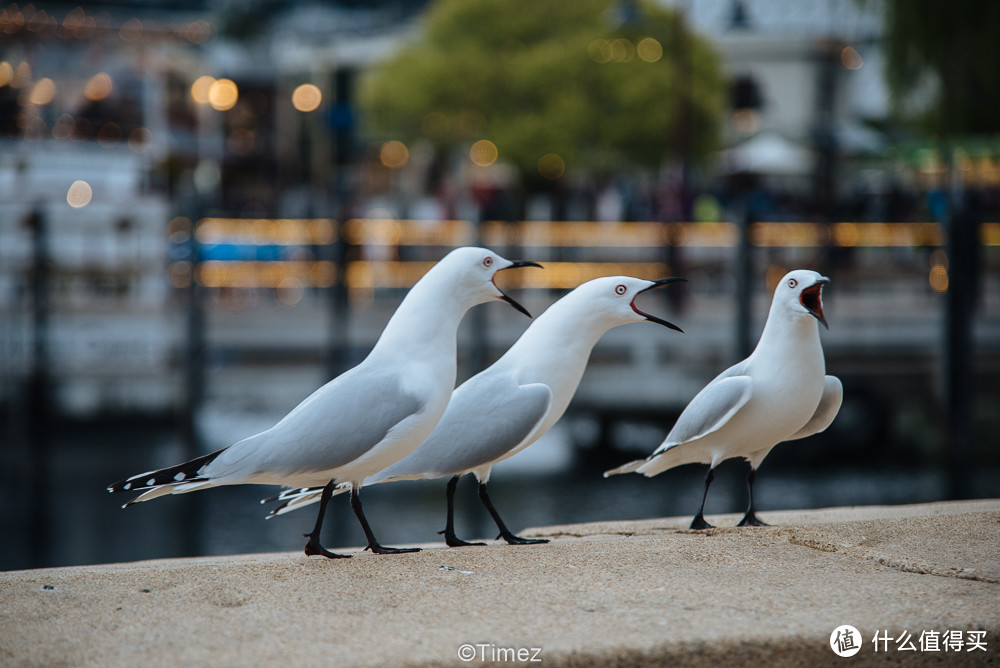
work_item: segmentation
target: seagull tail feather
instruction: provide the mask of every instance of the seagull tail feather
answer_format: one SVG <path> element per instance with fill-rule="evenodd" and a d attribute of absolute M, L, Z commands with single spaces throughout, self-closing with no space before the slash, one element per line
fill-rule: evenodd
<path fill-rule="evenodd" d="M 277 495 L 261 500 L 261 504 L 274 501 L 283 501 L 280 505 L 271 510 L 264 518 L 269 519 L 282 515 L 320 500 L 323 492 L 323 487 L 313 487 L 309 488 L 296 488 L 284 490 Z M 341 485 L 334 489 L 334 495 L 351 490 L 349 485 Z"/>
<path fill-rule="evenodd" d="M 167 494 L 191 491 L 209 484 L 208 479 L 200 474 L 201 470 L 221 454 L 225 448 L 174 466 L 138 474 L 112 484 L 107 487 L 108 492 L 113 493 L 131 491 L 145 492 L 124 506 L 126 507 L 134 503 L 148 500 Z"/>
<path fill-rule="evenodd" d="M 613 475 L 635 472 L 648 461 L 645 459 L 640 459 L 628 463 L 616 468 L 604 472 L 603 477 L 607 478 Z"/>

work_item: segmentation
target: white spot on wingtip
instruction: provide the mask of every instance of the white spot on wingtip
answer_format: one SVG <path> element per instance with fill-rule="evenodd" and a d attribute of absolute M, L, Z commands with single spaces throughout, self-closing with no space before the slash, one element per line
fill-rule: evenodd
<path fill-rule="evenodd" d="M 151 478 L 147 480 L 146 484 L 147 486 L 151 486 L 155 485 L 155 478 Z"/>
<path fill-rule="evenodd" d="M 131 489 L 131 482 L 128 482 L 123 486 L 123 490 L 127 490 Z"/>
<path fill-rule="evenodd" d="M 185 479 L 185 475 L 183 472 L 179 472 L 174 476 L 174 480 L 177 481 L 182 481 Z"/>

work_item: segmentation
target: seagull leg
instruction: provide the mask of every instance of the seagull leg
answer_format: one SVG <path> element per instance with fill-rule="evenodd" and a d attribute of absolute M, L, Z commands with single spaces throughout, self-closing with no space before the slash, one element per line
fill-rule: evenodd
<path fill-rule="evenodd" d="M 446 526 L 444 530 L 437 533 L 444 535 L 446 544 L 450 547 L 471 546 L 482 546 L 486 543 L 478 542 L 468 542 L 456 537 L 454 529 L 454 496 L 458 482 L 461 476 L 457 475 L 451 478 L 447 486 L 446 494 L 447 506 L 447 513 Z"/>
<path fill-rule="evenodd" d="M 332 479 L 324 488 L 321 496 L 320 507 L 317 518 L 316 523 L 312 532 L 303 535 L 309 539 L 304 549 L 305 554 L 308 556 L 320 555 L 328 558 L 350 558 L 351 555 L 333 553 L 325 549 L 320 543 L 319 537 L 327 505 L 333 494 L 334 482 Z"/>
<path fill-rule="evenodd" d="M 420 551 L 420 548 L 399 548 L 387 547 L 380 545 L 374 535 L 364 514 L 360 498 L 359 489 L 359 485 L 352 485 L 351 496 L 351 505 L 359 521 L 368 541 L 368 545 L 366 549 L 370 549 L 373 553 L 380 554 L 394 554 L 414 552 Z"/>
<path fill-rule="evenodd" d="M 710 467 L 705 478 L 705 484 L 702 502 L 690 526 L 691 529 L 698 530 L 713 528 L 715 527 L 708 523 L 704 518 L 703 513 L 709 487 L 714 479 L 714 469 Z"/>
<path fill-rule="evenodd" d="M 506 526 L 493 505 L 487 491 L 486 483 L 480 483 L 479 488 L 479 496 L 482 502 L 492 517 L 501 534 L 496 538 L 502 538 L 509 544 L 518 545 L 549 543 L 549 539 L 531 539 L 518 536 L 512 533 Z"/>
<path fill-rule="evenodd" d="M 749 504 L 745 515 L 737 526 L 770 526 L 757 517 L 754 503 L 753 488 L 755 477 L 755 468 L 751 466 L 747 476 L 747 484 L 749 496 Z"/>

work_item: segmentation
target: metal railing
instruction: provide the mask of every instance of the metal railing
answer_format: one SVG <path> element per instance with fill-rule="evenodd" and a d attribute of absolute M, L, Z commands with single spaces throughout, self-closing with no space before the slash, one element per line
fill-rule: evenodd
<path fill-rule="evenodd" d="M 668 271 L 664 248 L 731 249 L 740 245 L 741 226 L 728 222 L 484 222 L 480 227 L 463 220 L 428 221 L 385 219 L 351 219 L 341 224 L 331 219 L 257 219 L 205 218 L 194 225 L 194 237 L 199 247 L 197 268 L 186 260 L 173 264 L 168 273 L 178 288 L 192 276 L 203 286 L 211 288 L 274 288 L 295 284 L 302 287 L 331 287 L 343 274 L 348 291 L 410 287 L 440 256 L 445 248 L 475 244 L 501 249 L 549 249 L 553 255 L 544 272 L 525 273 L 517 287 L 531 289 L 568 289 L 597 276 L 623 274 L 656 279 Z M 895 223 L 873 222 L 755 222 L 748 226 L 749 245 L 754 248 L 940 248 L 945 242 L 944 230 L 938 223 L 922 222 Z M 323 247 L 341 243 L 354 250 L 342 275 Z M 985 247 L 1000 246 L 1000 223 L 982 223 L 979 242 Z M 561 258 L 561 252 L 572 251 L 573 260 Z"/>

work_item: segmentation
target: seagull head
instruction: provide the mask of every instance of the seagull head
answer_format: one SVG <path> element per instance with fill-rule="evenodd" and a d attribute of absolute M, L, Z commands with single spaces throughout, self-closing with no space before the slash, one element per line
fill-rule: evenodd
<path fill-rule="evenodd" d="M 781 280 L 775 291 L 775 302 L 784 303 L 793 313 L 814 317 L 829 330 L 823 309 L 822 292 L 824 286 L 831 280 L 812 270 L 794 270 L 785 275 Z"/>
<path fill-rule="evenodd" d="M 454 250 L 445 257 L 440 264 L 452 270 L 455 283 L 454 288 L 468 294 L 473 303 L 482 303 L 494 299 L 505 301 L 522 313 L 530 317 L 530 313 L 520 304 L 500 289 L 495 283 L 495 277 L 498 272 L 519 267 L 541 267 L 538 263 L 527 261 L 511 261 L 488 249 L 472 247 L 465 247 Z"/>
<path fill-rule="evenodd" d="M 679 277 L 671 277 L 654 280 L 647 280 L 626 276 L 612 276 L 594 279 L 573 290 L 584 300 L 588 314 L 604 317 L 611 326 L 615 326 L 631 322 L 648 321 L 656 323 L 682 333 L 681 328 L 659 317 L 641 310 L 636 304 L 636 298 L 641 294 L 655 288 L 687 280 Z"/>

